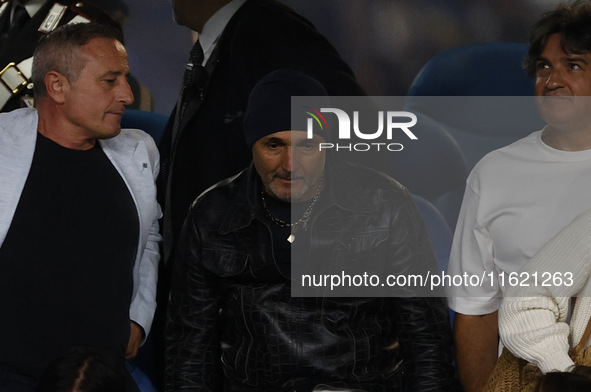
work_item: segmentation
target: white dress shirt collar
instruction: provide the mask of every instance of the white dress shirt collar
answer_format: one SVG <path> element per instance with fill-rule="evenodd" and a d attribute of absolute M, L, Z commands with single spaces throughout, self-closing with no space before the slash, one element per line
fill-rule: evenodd
<path fill-rule="evenodd" d="M 31 18 L 37 13 L 48 0 L 30 0 L 23 4 L 23 5 Z M 20 2 L 16 1 L 15 0 L 15 5 Z"/>
<path fill-rule="evenodd" d="M 199 36 L 199 41 L 202 47 L 204 54 L 204 58 L 203 65 L 205 65 L 216 45 L 219 38 L 230 20 L 235 13 L 247 0 L 233 0 L 217 11 L 206 23 L 203 28 L 203 30 Z"/>

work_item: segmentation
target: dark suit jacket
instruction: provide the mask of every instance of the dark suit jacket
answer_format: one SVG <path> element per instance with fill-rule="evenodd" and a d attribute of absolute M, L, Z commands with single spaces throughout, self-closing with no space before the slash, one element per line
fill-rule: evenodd
<path fill-rule="evenodd" d="M 161 206 L 167 205 L 165 214 L 169 214 L 170 224 L 165 224 L 165 255 L 169 252 L 180 230 L 190 203 L 206 189 L 221 180 L 236 174 L 248 166 L 251 159 L 251 151 L 246 145 L 242 132 L 242 123 L 250 91 L 259 79 L 275 69 L 288 68 L 299 70 L 319 80 L 326 88 L 330 95 L 366 95 L 357 83 L 351 70 L 343 61 L 334 48 L 314 27 L 311 23 L 284 5 L 274 0 L 247 0 L 228 23 L 207 66 L 209 78 L 202 102 L 196 93 L 193 100 L 189 102 L 174 141 L 172 131 L 175 115 L 174 111 L 160 144 L 161 160 L 163 164 L 161 173 Z M 165 205 L 163 199 L 167 192 L 171 196 Z"/>

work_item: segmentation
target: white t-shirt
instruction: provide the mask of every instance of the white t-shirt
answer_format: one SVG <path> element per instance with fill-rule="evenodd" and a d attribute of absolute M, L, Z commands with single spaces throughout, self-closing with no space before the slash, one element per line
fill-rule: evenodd
<path fill-rule="evenodd" d="M 489 153 L 477 164 L 469 175 L 451 251 L 448 273 L 452 276 L 478 276 L 468 282 L 452 287 L 449 292 L 449 305 L 455 312 L 471 315 L 487 314 L 499 309 L 502 295 L 509 284 L 510 273 L 515 273 L 549 240 L 583 211 L 591 208 L 591 150 L 569 152 L 555 149 L 546 145 L 541 139 L 542 131 L 538 131 L 510 145 Z M 512 283 L 518 281 L 519 275 L 513 275 Z M 502 278 L 506 284 L 503 288 L 499 285 Z"/>

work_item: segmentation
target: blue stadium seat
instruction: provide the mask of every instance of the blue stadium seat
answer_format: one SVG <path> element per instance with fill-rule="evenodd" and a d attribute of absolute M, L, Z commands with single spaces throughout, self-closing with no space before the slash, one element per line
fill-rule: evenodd
<path fill-rule="evenodd" d="M 513 42 L 489 42 L 469 45 L 448 50 L 434 57 L 421 69 L 409 89 L 407 103 L 407 109 L 437 120 L 458 143 L 465 157 L 469 170 L 485 153 L 506 145 L 542 127 L 544 123 L 537 110 L 534 100 L 526 97 L 532 97 L 534 92 L 534 82 L 527 76 L 522 64 L 528 49 L 528 44 Z M 454 102 L 468 102 L 451 99 L 438 101 L 439 105 L 430 105 L 431 100 L 422 99 L 418 97 L 480 97 L 469 99 L 475 103 L 469 111 L 462 107 L 454 106 Z M 491 111 L 488 105 L 491 101 L 503 106 L 501 112 Z M 504 99 L 489 99 L 484 97 L 508 97 Z"/>
<path fill-rule="evenodd" d="M 418 209 L 425 224 L 436 254 L 440 270 L 447 272 L 452 241 L 452 233 L 444 218 L 441 214 L 430 202 L 423 198 L 413 194 L 412 197 Z M 451 325 L 453 325 L 454 312 L 450 308 L 449 312 Z"/>
<path fill-rule="evenodd" d="M 157 390 L 152 383 L 148 376 L 138 367 L 134 365 L 130 362 L 126 360 L 126 367 L 129 372 L 136 383 L 140 392 L 157 392 Z"/>
<path fill-rule="evenodd" d="M 430 202 L 423 198 L 413 194 L 412 197 L 417 207 L 426 226 L 434 248 L 438 261 L 439 267 L 441 271 L 447 271 L 452 240 L 452 234 L 444 218 L 441 214 Z"/>
<path fill-rule="evenodd" d="M 405 145 L 405 150 L 396 156 L 389 174 L 408 187 L 411 192 L 427 199 L 441 212 L 453 233 L 461 203 L 466 178 L 472 168 L 486 153 L 506 145 L 543 127 L 544 123 L 540 117 L 533 98 L 533 82 L 526 74 L 522 62 L 527 52 L 527 44 L 511 42 L 493 42 L 469 45 L 445 51 L 431 59 L 420 71 L 411 85 L 405 103 L 405 109 L 417 115 L 418 121 L 413 130 L 418 138 L 416 143 Z"/>
<path fill-rule="evenodd" d="M 140 129 L 150 134 L 157 144 L 159 141 L 162 135 L 169 117 L 158 113 L 134 109 L 126 109 L 125 113 L 122 119 L 121 124 L 122 128 L 129 128 Z"/>

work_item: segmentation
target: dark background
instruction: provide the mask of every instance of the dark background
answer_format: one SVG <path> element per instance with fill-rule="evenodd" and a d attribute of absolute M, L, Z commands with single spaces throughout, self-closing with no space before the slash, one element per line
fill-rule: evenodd
<path fill-rule="evenodd" d="M 414 77 L 427 60 L 443 50 L 475 42 L 504 41 L 527 42 L 529 28 L 542 13 L 553 8 L 557 0 L 319 0 L 281 0 L 314 23 L 318 30 L 330 40 L 353 69 L 361 83 L 370 95 L 405 95 Z M 131 72 L 149 87 L 153 94 L 155 111 L 164 114 L 169 114 L 176 100 L 185 62 L 193 40 L 190 30 L 176 25 L 173 19 L 169 0 L 124 0 L 129 8 L 129 17 L 125 26 L 126 43 L 130 56 Z"/>

